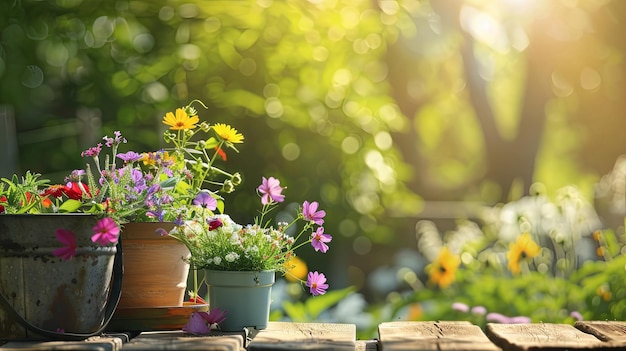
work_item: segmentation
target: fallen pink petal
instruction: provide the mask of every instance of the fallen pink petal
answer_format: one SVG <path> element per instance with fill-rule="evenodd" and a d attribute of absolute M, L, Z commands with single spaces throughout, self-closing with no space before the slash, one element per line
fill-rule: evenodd
<path fill-rule="evenodd" d="M 210 333 L 210 328 L 202 314 L 207 312 L 193 312 L 190 316 L 188 323 L 181 329 L 185 332 L 197 335 L 207 334 Z"/>
<path fill-rule="evenodd" d="M 68 260 L 75 256 L 77 247 L 75 234 L 72 231 L 61 228 L 58 228 L 55 233 L 57 240 L 66 245 L 53 251 L 53 255 L 60 257 L 64 260 Z"/>

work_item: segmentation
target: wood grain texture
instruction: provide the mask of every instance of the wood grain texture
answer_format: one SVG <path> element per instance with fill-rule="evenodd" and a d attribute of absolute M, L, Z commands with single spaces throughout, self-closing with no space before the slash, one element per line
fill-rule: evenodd
<path fill-rule="evenodd" d="M 604 341 L 609 341 L 626 346 L 626 322 L 610 321 L 580 321 L 575 323 L 575 327 L 584 332 L 591 334 Z"/>
<path fill-rule="evenodd" d="M 356 344 L 356 326 L 351 324 L 305 323 L 270 322 L 267 329 L 261 330 L 254 336 L 246 350 L 314 350 L 355 350 Z"/>
<path fill-rule="evenodd" d="M 218 333 L 207 336 L 195 336 L 179 332 L 145 332 L 134 338 L 127 343 L 123 345 L 122 350 L 141 351 L 176 350 L 195 350 L 218 351 L 244 351 L 244 336 L 243 332 L 239 334 L 237 333 Z"/>
<path fill-rule="evenodd" d="M 493 351 L 500 349 L 491 342 L 479 327 L 465 322 L 387 322 L 379 325 L 380 349 L 384 351 L 416 350 L 429 351 L 452 350 Z"/>
<path fill-rule="evenodd" d="M 486 331 L 488 337 L 505 350 L 550 350 L 554 351 L 563 350 L 592 350 L 615 349 L 615 345 L 601 340 L 590 334 L 585 333 L 567 324 L 555 324 L 534 323 L 530 324 L 487 324 Z"/>
<path fill-rule="evenodd" d="M 0 346 L 0 350 L 5 351 L 17 350 L 24 351 L 39 351 L 60 350 L 75 351 L 73 350 L 88 351 L 118 351 L 122 349 L 124 338 L 114 337 L 97 336 L 81 341 L 12 341 L 5 343 Z"/>

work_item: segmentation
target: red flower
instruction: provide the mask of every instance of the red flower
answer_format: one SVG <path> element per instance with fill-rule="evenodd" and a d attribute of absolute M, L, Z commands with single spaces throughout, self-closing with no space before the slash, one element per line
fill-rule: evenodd
<path fill-rule="evenodd" d="M 223 222 L 218 218 L 213 219 L 207 220 L 209 227 L 209 231 L 212 231 L 223 226 Z"/>
<path fill-rule="evenodd" d="M 201 297 L 196 295 L 195 297 L 190 297 L 189 301 L 194 303 L 203 304 L 207 304 L 207 302 Z"/>
<path fill-rule="evenodd" d="M 77 200 L 81 200 L 84 193 L 91 198 L 91 194 L 88 185 L 81 182 L 70 182 L 63 188 L 63 193 L 71 199 Z"/>
<path fill-rule="evenodd" d="M 7 199 L 6 196 L 1 196 L 0 198 L 0 202 L 2 202 L 6 203 Z M 5 207 L 2 205 L 0 205 L 0 213 L 6 212 L 5 211 Z"/>
<path fill-rule="evenodd" d="M 56 198 L 59 198 L 63 196 L 64 192 L 64 189 L 67 187 L 64 185 L 60 185 L 56 184 L 58 185 L 52 185 L 45 189 L 43 193 L 43 196 L 48 196 L 50 195 Z"/>

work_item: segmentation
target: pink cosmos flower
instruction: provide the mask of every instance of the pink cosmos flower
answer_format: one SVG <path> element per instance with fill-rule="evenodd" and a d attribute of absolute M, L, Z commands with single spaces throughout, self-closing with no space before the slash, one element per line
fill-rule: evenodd
<path fill-rule="evenodd" d="M 68 260 L 76 255 L 76 249 L 77 247 L 75 234 L 72 231 L 61 228 L 58 228 L 55 233 L 56 239 L 67 246 L 58 248 L 53 251 L 53 255 L 60 257 L 64 260 Z"/>
<path fill-rule="evenodd" d="M 324 210 L 317 211 L 319 205 L 316 201 L 309 203 L 308 201 L 304 201 L 303 206 L 303 212 L 304 219 L 314 223 L 318 225 L 323 225 L 324 221 L 323 219 L 326 214 Z"/>
<path fill-rule="evenodd" d="M 323 273 L 319 273 L 317 271 L 313 272 L 309 272 L 306 284 L 306 286 L 310 288 L 310 293 L 313 295 L 321 295 L 325 294 L 329 286 L 326 283 L 326 278 Z"/>
<path fill-rule="evenodd" d="M 214 324 L 218 324 L 222 322 L 226 319 L 226 311 L 222 310 L 218 308 L 212 308 L 209 313 L 205 312 L 199 312 L 204 320 L 210 325 Z"/>
<path fill-rule="evenodd" d="M 120 229 L 115 221 L 109 217 L 105 217 L 97 222 L 97 223 L 93 228 L 94 234 L 91 238 L 92 241 L 98 243 L 103 246 L 107 245 L 111 243 L 116 243 L 118 239 L 119 235 Z"/>
<path fill-rule="evenodd" d="M 188 322 L 182 329 L 185 332 L 193 334 L 206 334 L 210 333 L 211 327 L 214 324 L 219 324 L 225 320 L 226 311 L 215 308 L 216 309 L 211 309 L 209 313 L 203 311 L 197 312 L 192 313 Z"/>
<path fill-rule="evenodd" d="M 261 200 L 262 204 L 266 205 L 272 202 L 284 202 L 284 195 L 281 194 L 283 189 L 280 185 L 280 181 L 272 176 L 268 179 L 264 177 L 262 179 L 262 183 L 257 189 L 262 195 Z"/>
<path fill-rule="evenodd" d="M 320 251 L 325 254 L 330 247 L 325 243 L 332 241 L 332 236 L 324 233 L 324 227 L 318 227 L 316 231 L 312 233 L 311 238 L 311 245 L 314 247 L 315 251 Z"/>

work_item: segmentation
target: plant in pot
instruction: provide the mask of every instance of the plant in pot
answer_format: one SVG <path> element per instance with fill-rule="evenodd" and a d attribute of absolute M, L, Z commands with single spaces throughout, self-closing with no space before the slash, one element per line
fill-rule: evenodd
<path fill-rule="evenodd" d="M 21 177 L 3 178 L 0 184 L 0 237 L 2 241 L 0 259 L 0 339 L 83 339 L 103 331 L 115 311 L 121 288 L 122 270 L 121 253 L 118 249 L 119 217 L 107 211 L 106 201 L 100 194 L 75 178 L 69 177 L 65 185 L 52 185 L 39 174 L 29 172 Z"/>
<path fill-rule="evenodd" d="M 205 270 L 205 281 L 208 287 L 209 304 L 212 312 L 195 312 L 183 330 L 195 334 L 207 334 L 215 323 L 222 331 L 237 331 L 247 327 L 258 329 L 266 328 L 269 317 L 271 287 L 274 283 L 276 273 L 286 273 L 292 269 L 296 250 L 310 245 L 315 251 L 326 253 L 329 248 L 327 244 L 332 240 L 331 235 L 324 233 L 324 221 L 325 211 L 318 210 L 319 203 L 305 201 L 300 207 L 294 219 L 289 223 L 277 223 L 275 227 L 268 218 L 269 213 L 280 203 L 284 201 L 279 179 L 263 177 L 262 184 L 256 189 L 261 198 L 262 209 L 252 224 L 241 225 L 236 223 L 227 215 L 213 213 L 216 209 L 216 200 L 209 194 L 199 194 L 195 201 L 195 218 L 181 224 L 169 233 L 186 244 L 191 253 L 190 260 L 194 266 Z M 309 272 L 306 280 L 301 280 L 302 284 L 307 287 L 312 295 L 320 295 L 325 293 L 328 286 L 324 273 Z"/>
<path fill-rule="evenodd" d="M 206 122 L 199 123 L 196 109 L 192 107 L 193 103 L 203 104 L 196 99 L 186 106 L 167 113 L 162 122 L 170 127 L 164 133 L 164 140 L 173 147 L 151 152 L 138 153 L 133 151 L 118 153 L 118 146 L 127 141 L 117 131 L 114 138 L 104 137 L 105 145 L 110 151 L 103 160 L 101 153 L 104 145 L 99 144 L 83 152 L 83 156 L 93 158 L 93 166 L 97 168 L 98 179 L 88 177 L 88 184 L 106 189 L 109 208 L 125 221 L 121 235 L 125 253 L 125 278 L 119 308 L 154 308 L 182 306 L 189 269 L 188 257 L 189 253 L 186 246 L 173 237 L 166 234 L 174 225 L 187 219 L 192 215 L 189 209 L 198 194 L 208 192 L 221 202 L 220 192 L 231 192 L 240 181 L 240 176 L 223 171 L 215 166 L 216 159 L 226 160 L 224 148 L 236 149 L 231 139 L 239 134 L 229 126 L 221 124 L 210 125 Z M 215 134 L 207 139 L 199 139 L 200 133 Z M 86 174 L 91 174 L 92 164 L 87 164 Z M 158 236 L 157 229 L 164 234 Z M 234 142 L 241 142 L 242 137 Z"/>

